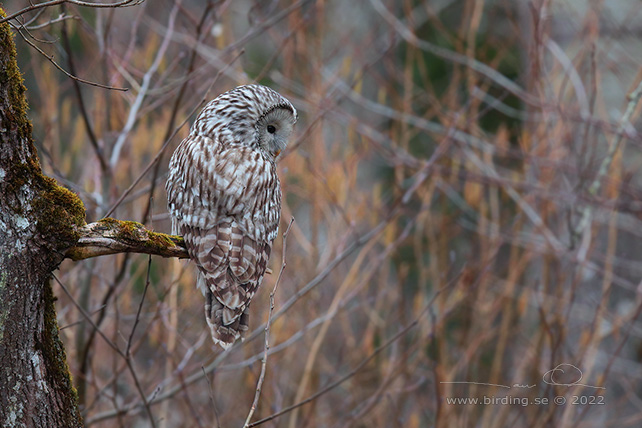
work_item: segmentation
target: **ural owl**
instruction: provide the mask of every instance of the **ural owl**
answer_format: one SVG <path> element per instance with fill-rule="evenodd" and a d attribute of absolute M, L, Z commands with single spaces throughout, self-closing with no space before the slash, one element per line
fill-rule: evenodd
<path fill-rule="evenodd" d="M 281 191 L 276 169 L 276 161 L 285 147 L 297 118 L 297 112 L 291 103 L 275 91 L 260 85 L 248 85 L 238 87 L 221 95 L 206 105 L 191 128 L 189 136 L 178 146 L 171 159 L 166 187 L 173 232 L 184 237 L 189 255 L 198 267 L 198 287 L 205 295 L 205 315 L 214 341 L 226 349 L 248 330 L 249 304 L 263 278 L 280 220 Z"/>

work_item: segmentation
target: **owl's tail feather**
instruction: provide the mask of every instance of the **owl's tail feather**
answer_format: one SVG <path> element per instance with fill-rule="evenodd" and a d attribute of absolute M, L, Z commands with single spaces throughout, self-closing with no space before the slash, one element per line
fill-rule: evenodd
<path fill-rule="evenodd" d="M 242 337 L 248 329 L 249 317 L 249 307 L 246 307 L 243 313 L 229 324 L 224 324 L 223 317 L 224 305 L 216 299 L 210 291 L 206 295 L 205 314 L 206 320 L 210 328 L 212 338 L 215 343 L 219 344 L 222 348 L 227 349 L 238 339 Z"/>

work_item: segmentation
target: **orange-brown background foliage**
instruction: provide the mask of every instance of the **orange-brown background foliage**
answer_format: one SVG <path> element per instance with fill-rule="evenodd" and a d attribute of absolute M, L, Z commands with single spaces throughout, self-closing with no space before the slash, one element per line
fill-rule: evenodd
<path fill-rule="evenodd" d="M 640 280 L 642 274 L 639 107 L 641 5 L 638 1 L 380 0 L 224 1 L 150 0 L 132 7 L 97 9 L 70 4 L 33 11 L 15 21 L 20 65 L 25 75 L 35 136 L 44 170 L 80 195 L 86 206 L 88 222 L 102 218 L 115 206 L 112 217 L 141 222 L 157 231 L 170 232 L 164 188 L 168 160 L 203 102 L 235 86 L 256 81 L 276 89 L 291 100 L 300 112 L 295 138 L 279 167 L 284 193 L 281 232 L 295 218 L 286 242 L 286 266 L 275 297 L 265 378 L 253 421 L 262 420 L 311 397 L 311 401 L 260 425 L 276 427 L 367 427 L 640 426 L 642 334 Z M 242 427 L 251 407 L 260 373 L 270 295 L 282 266 L 282 235 L 276 240 L 269 274 L 251 308 L 251 336 L 226 354 L 212 344 L 203 316 L 203 298 L 195 287 L 195 268 L 188 263 L 138 255 L 119 255 L 63 264 L 57 276 L 72 298 L 57 285 L 59 322 L 87 427 Z M 69 79 L 24 39 L 30 41 L 75 77 L 128 91 L 101 88 Z M 28 6 L 28 1 L 3 2 L 8 14 Z M 477 399 L 481 404 L 452 403 L 455 398 Z M 115 202 L 142 176 L 120 204 Z M 169 140 L 159 160 L 146 170 Z"/>

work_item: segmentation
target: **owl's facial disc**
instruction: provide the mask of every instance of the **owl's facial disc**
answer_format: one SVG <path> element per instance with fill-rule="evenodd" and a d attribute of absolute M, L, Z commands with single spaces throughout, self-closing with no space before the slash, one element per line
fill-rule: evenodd
<path fill-rule="evenodd" d="M 291 110 L 287 108 L 276 107 L 270 111 L 257 122 L 258 140 L 259 147 L 271 155 L 276 159 L 286 146 L 293 129 L 296 118 Z"/>

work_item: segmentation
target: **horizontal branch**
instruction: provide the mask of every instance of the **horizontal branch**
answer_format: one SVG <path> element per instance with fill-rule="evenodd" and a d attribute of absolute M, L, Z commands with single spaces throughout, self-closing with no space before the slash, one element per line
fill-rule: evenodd
<path fill-rule="evenodd" d="M 94 3 L 77 0 L 51 0 L 37 4 L 32 4 L 28 7 L 23 8 L 19 11 L 0 19 L 0 23 L 4 23 L 28 12 L 29 12 L 47 7 L 68 3 L 80 6 L 96 8 L 115 8 L 133 6 L 137 5 L 143 2 L 145 0 L 124 0 L 113 3 Z"/>
<path fill-rule="evenodd" d="M 154 232 L 147 229 L 140 223 L 129 221 L 123 221 L 110 218 L 106 218 L 96 222 L 87 224 L 79 230 L 80 238 L 74 247 L 67 250 L 65 257 L 76 261 L 99 256 L 121 253 L 136 253 L 158 255 L 164 257 L 189 258 L 188 254 L 182 237 Z"/>

